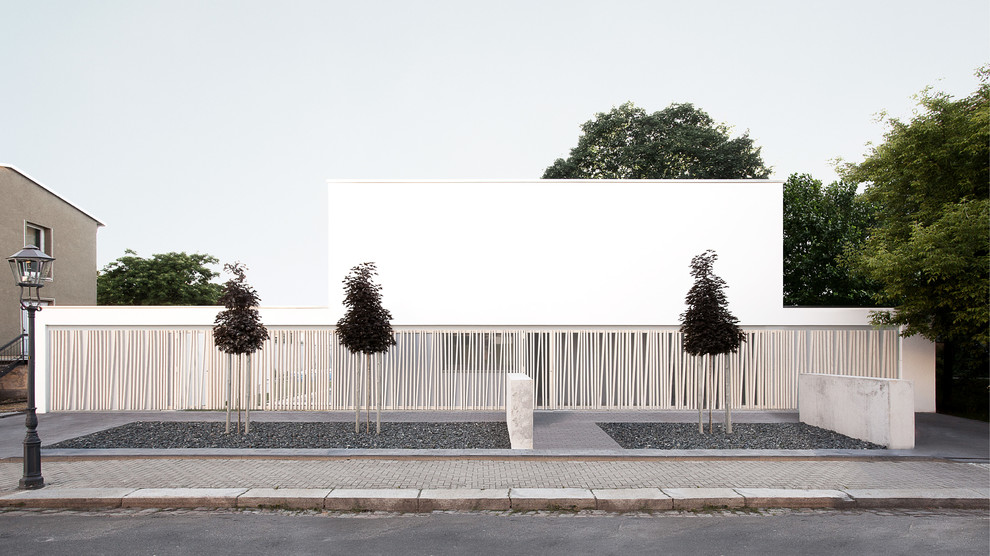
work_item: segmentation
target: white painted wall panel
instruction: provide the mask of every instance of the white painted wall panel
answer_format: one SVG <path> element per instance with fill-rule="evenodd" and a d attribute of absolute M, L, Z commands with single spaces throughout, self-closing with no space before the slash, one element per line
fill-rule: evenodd
<path fill-rule="evenodd" d="M 342 315 L 342 280 L 352 266 L 369 260 L 378 263 L 386 307 L 392 311 L 396 324 L 573 325 L 648 325 L 677 323 L 690 283 L 690 258 L 710 248 L 720 255 L 715 271 L 727 281 L 731 310 L 746 324 L 782 324 L 782 182 L 759 180 L 733 181 L 622 180 L 537 181 L 519 182 L 437 182 L 335 181 L 329 183 L 329 309 Z"/>

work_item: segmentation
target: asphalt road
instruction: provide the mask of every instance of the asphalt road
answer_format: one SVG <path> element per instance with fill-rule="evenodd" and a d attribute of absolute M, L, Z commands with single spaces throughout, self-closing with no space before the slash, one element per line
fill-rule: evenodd
<path fill-rule="evenodd" d="M 984 511 L 893 511 L 773 510 L 756 513 L 732 512 L 604 515 L 596 512 L 566 513 L 438 513 L 425 515 L 367 514 L 327 514 L 282 512 L 190 511 L 117 511 L 92 513 L 27 511 L 0 513 L 0 547 L 5 554 L 87 555 L 92 554 L 166 555 L 179 554 L 401 554 L 406 555 L 449 554 L 767 554 L 855 554 L 859 553 L 985 555 L 990 542 L 990 516 Z"/>

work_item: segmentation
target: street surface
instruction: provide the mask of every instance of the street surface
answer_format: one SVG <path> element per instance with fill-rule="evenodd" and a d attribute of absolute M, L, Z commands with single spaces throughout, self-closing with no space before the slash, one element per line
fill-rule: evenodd
<path fill-rule="evenodd" d="M 462 512 L 419 514 L 290 512 L 286 511 L 156 510 L 99 512 L 20 510 L 0 512 L 0 544 L 5 554 L 85 555 L 94 554 L 161 555 L 202 554 L 424 554 L 734 554 L 941 554 L 986 556 L 990 542 L 990 522 L 986 510 L 887 511 L 787 510 L 637 513 L 633 514 L 607 514 L 600 512 Z"/>

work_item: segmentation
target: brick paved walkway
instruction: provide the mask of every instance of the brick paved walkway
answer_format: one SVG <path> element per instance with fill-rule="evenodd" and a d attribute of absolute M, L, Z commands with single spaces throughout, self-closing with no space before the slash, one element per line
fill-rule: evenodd
<path fill-rule="evenodd" d="M 184 487 L 375 488 L 515 488 L 532 487 L 631 488 L 639 487 L 682 488 L 700 487 L 834 489 L 861 488 L 990 488 L 989 465 L 938 461 L 791 460 L 544 461 L 439 459 L 435 460 L 343 459 L 322 460 L 222 459 L 134 459 L 60 461 L 43 463 L 43 472 L 47 485 L 58 488 L 95 487 L 180 488 Z M 20 463 L 0 463 L 0 487 L 5 491 L 15 487 L 23 469 Z"/>
<path fill-rule="evenodd" d="M 886 459 L 815 457 L 769 453 L 761 459 L 733 458 L 727 451 L 721 459 L 703 457 L 634 459 L 635 455 L 621 449 L 594 424 L 600 420 L 689 421 L 696 416 L 687 413 L 585 412 L 544 412 L 536 414 L 534 436 L 542 450 L 525 457 L 465 453 L 455 457 L 376 455 L 347 454 L 341 457 L 308 456 L 302 452 L 254 457 L 231 456 L 218 453 L 189 456 L 167 453 L 145 458 L 118 454 L 100 459 L 80 453 L 75 457 L 43 459 L 42 471 L 50 494 L 76 489 L 278 488 L 283 489 L 510 489 L 543 488 L 610 489 L 795 489 L 845 490 L 852 489 L 900 489 L 933 492 L 944 499 L 955 489 L 990 497 L 990 467 L 987 462 L 987 425 L 943 416 L 918 415 L 918 446 L 915 450 L 876 452 Z M 173 412 L 146 414 L 57 414 L 43 416 L 44 442 L 50 443 L 141 419 L 221 420 L 222 413 Z M 0 459 L 0 481 L 0 495 L 12 494 L 23 472 L 20 460 L 23 420 L 0 419 Z M 390 414 L 391 420 L 497 420 L 504 417 L 491 412 L 459 413 L 406 413 Z M 352 417 L 339 412 L 329 414 L 267 413 L 264 420 L 344 420 Z M 740 421 L 795 422 L 798 416 L 785 412 L 748 413 Z"/>

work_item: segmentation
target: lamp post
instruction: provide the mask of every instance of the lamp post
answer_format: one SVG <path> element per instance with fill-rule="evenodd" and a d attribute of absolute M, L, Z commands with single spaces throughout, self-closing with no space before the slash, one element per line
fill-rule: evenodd
<path fill-rule="evenodd" d="M 37 246 L 29 245 L 7 259 L 21 291 L 20 300 L 21 307 L 28 312 L 28 404 L 25 423 L 27 430 L 24 442 L 23 475 L 19 482 L 19 489 L 38 489 L 44 487 L 44 480 L 41 473 L 41 442 L 37 432 L 38 422 L 35 403 L 35 313 L 41 310 L 40 290 L 50 272 L 51 264 L 55 259 L 41 251 Z"/>

